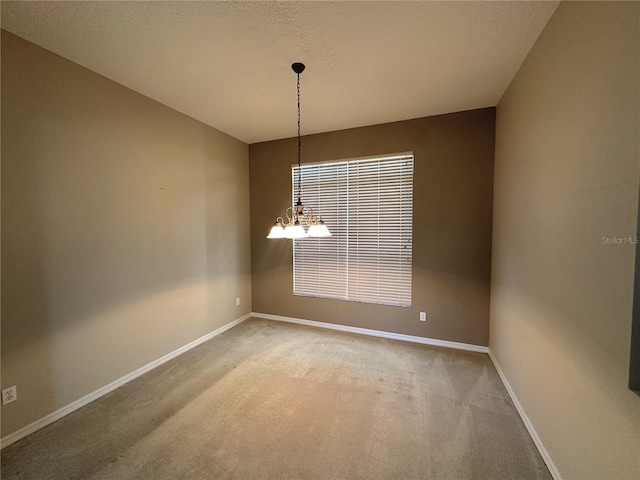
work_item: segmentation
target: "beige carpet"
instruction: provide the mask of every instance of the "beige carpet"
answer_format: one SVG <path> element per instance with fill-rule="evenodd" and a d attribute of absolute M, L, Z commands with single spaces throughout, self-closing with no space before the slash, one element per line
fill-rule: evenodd
<path fill-rule="evenodd" d="M 242 480 L 265 479 L 491 479 L 552 479 L 486 355 L 366 337 L 256 319 L 251 319 L 95 402 L 3 450 L 2 455 L 2 479 L 235 479 Z"/>

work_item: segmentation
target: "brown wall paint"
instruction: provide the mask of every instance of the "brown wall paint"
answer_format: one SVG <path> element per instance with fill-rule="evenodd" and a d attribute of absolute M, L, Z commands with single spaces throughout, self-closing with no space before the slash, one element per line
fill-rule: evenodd
<path fill-rule="evenodd" d="M 251 236 L 252 254 L 252 286 L 254 311 L 258 312 L 479 345 L 488 345 L 489 282 L 490 274 L 495 108 L 483 109 L 307 136 L 302 139 L 302 163 L 413 151 L 415 156 L 414 178 L 413 257 L 413 307 L 407 308 L 295 296 L 292 295 L 292 245 L 290 240 L 268 240 L 266 236 L 276 217 L 283 214 L 290 201 L 291 189 L 291 165 L 297 161 L 296 139 L 287 139 L 250 145 Z M 419 322 L 419 311 L 428 312 L 428 322 Z"/>
<path fill-rule="evenodd" d="M 235 213 L 249 210 L 247 145 L 30 43 L 2 31 L 2 389 L 15 384 L 18 388 L 18 401 L 2 407 L 2 432 L 5 436 L 251 311 L 249 218 Z M 242 306 L 235 307 L 235 297 L 242 297 Z"/>
<path fill-rule="evenodd" d="M 636 2 L 561 2 L 497 107 L 494 231 L 490 348 L 563 479 L 640 479 L 640 396 L 627 389 L 634 277 L 634 244 L 604 244 L 603 237 L 632 237 L 636 235 L 640 146 L 640 4 Z"/>

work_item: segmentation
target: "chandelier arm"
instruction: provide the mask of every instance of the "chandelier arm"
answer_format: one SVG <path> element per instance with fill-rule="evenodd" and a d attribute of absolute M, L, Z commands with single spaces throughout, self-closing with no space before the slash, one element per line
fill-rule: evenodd
<path fill-rule="evenodd" d="M 313 213 L 313 211 L 311 207 L 305 206 L 304 209 L 304 221 L 308 226 L 312 225 L 316 223 L 316 217 Z"/>
<path fill-rule="evenodd" d="M 289 225 L 293 224 L 293 220 L 294 208 L 292 207 L 288 207 L 285 213 L 286 216 L 288 221 L 287 224 L 288 225 Z M 291 216 L 289 213 L 291 210 Z"/>

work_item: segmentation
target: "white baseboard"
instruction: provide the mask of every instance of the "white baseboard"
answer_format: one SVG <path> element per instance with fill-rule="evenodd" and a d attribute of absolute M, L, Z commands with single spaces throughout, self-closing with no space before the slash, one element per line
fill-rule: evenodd
<path fill-rule="evenodd" d="M 105 386 L 61 408 L 22 428 L 0 439 L 0 448 L 4 448 L 34 432 L 50 424 L 76 410 L 101 397 L 121 386 L 195 347 L 212 338 L 241 323 L 251 317 L 251 312 L 191 342 L 136 370 Z"/>
<path fill-rule="evenodd" d="M 549 470 L 554 480 L 562 480 L 562 479 L 558 470 L 550 455 L 544 446 L 532 423 L 526 414 L 522 406 L 516 396 L 501 368 L 492 352 L 489 349 L 488 354 L 496 369 L 520 416 L 523 422 Z"/>
<path fill-rule="evenodd" d="M 429 338 L 388 332 L 376 330 L 341 325 L 302 319 L 269 314 L 252 312 L 253 317 L 304 325 L 365 335 L 403 341 L 429 345 L 483 353 L 488 353 L 488 347 Z"/>

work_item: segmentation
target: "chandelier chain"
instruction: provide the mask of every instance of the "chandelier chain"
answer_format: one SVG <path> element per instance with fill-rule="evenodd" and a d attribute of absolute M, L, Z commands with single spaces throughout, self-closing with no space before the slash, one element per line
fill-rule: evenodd
<path fill-rule="evenodd" d="M 297 132 L 298 152 L 297 156 L 298 164 L 298 201 L 301 197 L 301 123 L 300 100 L 300 75 L 301 74 L 297 73 Z"/>

